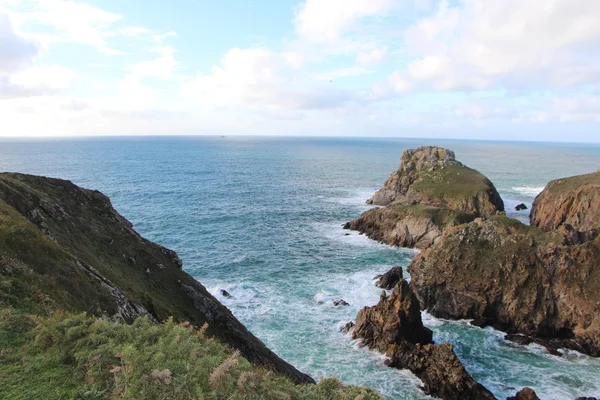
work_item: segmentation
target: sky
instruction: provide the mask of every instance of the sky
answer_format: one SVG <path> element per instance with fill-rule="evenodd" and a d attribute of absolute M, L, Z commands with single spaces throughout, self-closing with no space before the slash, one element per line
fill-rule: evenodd
<path fill-rule="evenodd" d="M 424 137 L 478 139 L 600 142 L 600 0 L 254 0 L 0 0 L 0 136 L 181 135 L 235 135 Z"/>

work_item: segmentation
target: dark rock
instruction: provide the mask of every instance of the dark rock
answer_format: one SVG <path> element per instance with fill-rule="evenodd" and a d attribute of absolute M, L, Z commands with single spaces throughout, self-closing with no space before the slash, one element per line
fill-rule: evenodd
<path fill-rule="evenodd" d="M 534 341 L 531 337 L 518 334 L 508 334 L 503 338 L 506 340 L 516 343 L 520 345 L 527 345 L 533 342 Z"/>
<path fill-rule="evenodd" d="M 600 400 L 595 397 L 579 397 L 575 400 Z"/>
<path fill-rule="evenodd" d="M 441 398 L 454 400 L 463 399 L 494 399 L 493 395 L 484 387 L 473 380 L 453 351 L 451 344 L 434 345 L 432 339 L 432 331 L 422 325 L 421 313 L 418 300 L 405 279 L 400 279 L 389 296 L 383 291 L 379 303 L 372 307 L 365 307 L 358 313 L 355 327 L 352 332 L 353 338 L 361 338 L 364 345 L 385 353 L 390 359 L 385 363 L 391 367 L 410 370 L 421 379 L 424 384 L 423 390 L 427 393 Z"/>
<path fill-rule="evenodd" d="M 510 397 L 508 397 L 507 400 L 540 400 L 538 396 L 536 395 L 535 391 L 530 388 L 526 387 L 515 394 L 517 395 Z"/>
<path fill-rule="evenodd" d="M 349 303 L 348 303 L 342 299 L 337 300 L 333 301 L 334 306 L 338 307 L 339 306 L 349 306 Z"/>
<path fill-rule="evenodd" d="M 529 208 L 523 203 L 520 204 L 515 207 L 516 212 L 517 211 L 527 210 Z"/>
<path fill-rule="evenodd" d="M 355 326 L 354 322 L 350 321 L 351 322 L 346 323 L 342 329 L 341 328 L 341 332 L 346 333 L 347 333 L 351 332 L 354 326 Z"/>
<path fill-rule="evenodd" d="M 231 299 L 232 297 L 232 295 L 227 291 L 223 289 L 220 289 L 219 291 L 221 295 L 225 297 L 226 298 Z"/>
<path fill-rule="evenodd" d="M 375 285 L 383 289 L 387 290 L 391 290 L 403 277 L 403 270 L 401 266 L 397 266 L 390 269 L 389 271 L 382 275 L 379 275 L 375 278 L 377 279 Z"/>

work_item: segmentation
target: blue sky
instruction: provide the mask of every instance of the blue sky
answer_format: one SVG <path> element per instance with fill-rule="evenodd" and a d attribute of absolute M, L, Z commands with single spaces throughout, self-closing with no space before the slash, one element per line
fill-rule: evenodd
<path fill-rule="evenodd" d="M 426 137 L 600 142 L 600 1 L 594 0 L 351 0 L 241 1 L 178 0 L 170 2 L 159 0 L 0 0 L 0 119 L 4 122 L 0 136 L 173 135 L 289 135 Z"/>

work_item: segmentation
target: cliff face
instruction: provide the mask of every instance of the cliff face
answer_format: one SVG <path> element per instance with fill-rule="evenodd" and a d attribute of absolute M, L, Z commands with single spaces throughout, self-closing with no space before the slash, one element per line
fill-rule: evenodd
<path fill-rule="evenodd" d="M 178 321 L 187 321 L 198 327 L 208 323 L 208 334 L 237 349 L 250 361 L 281 373 L 300 383 L 313 382 L 312 378 L 298 371 L 271 351 L 245 327 L 197 281 L 182 270 L 182 263 L 175 252 L 144 239 L 135 231 L 129 222 L 115 211 L 108 198 L 99 192 L 83 189 L 67 181 L 19 174 L 2 173 L 0 179 L 0 301 L 33 312 L 40 311 L 40 307 L 56 308 L 73 312 L 85 312 L 131 323 L 137 316 L 147 316 L 153 321 L 163 321 L 172 316 Z"/>
<path fill-rule="evenodd" d="M 401 369 L 408 369 L 418 376 L 424 384 L 423 388 L 426 393 L 445 399 L 494 399 L 493 395 L 484 387 L 473 380 L 453 351 L 452 344 L 446 343 L 435 345 L 432 340 L 432 331 L 422 325 L 419 301 L 406 281 L 402 278 L 388 297 L 384 291 L 378 304 L 372 307 L 366 307 L 359 311 L 353 331 L 353 337 L 362 339 L 364 345 L 385 353 L 389 358 L 389 366 Z"/>
<path fill-rule="evenodd" d="M 348 223 L 345 228 L 358 231 L 377 241 L 396 246 L 424 249 L 435 243 L 446 228 L 469 222 L 478 217 L 489 217 L 504 210 L 503 202 L 492 183 L 482 174 L 465 166 L 456 160 L 452 151 L 437 147 L 423 147 L 405 151 L 402 155 L 400 166 L 390 175 L 383 188 L 376 192 L 366 203 L 385 206 L 365 212 L 359 218 Z"/>
<path fill-rule="evenodd" d="M 553 230 L 565 225 L 570 225 L 576 230 L 583 233 L 586 239 L 593 239 L 600 231 L 600 172 L 551 181 L 546 187 L 535 199 L 531 213 L 531 224 L 547 231 Z"/>
<path fill-rule="evenodd" d="M 600 238 L 583 244 L 571 245 L 569 235 L 564 231 L 544 232 L 538 228 L 525 226 L 517 221 L 504 217 L 495 217 L 486 221 L 480 219 L 468 224 L 448 229 L 436 244 L 415 257 L 409 269 L 412 279 L 411 284 L 425 309 L 437 317 L 457 319 L 478 319 L 487 321 L 496 328 L 512 333 L 519 333 L 545 340 L 553 341 L 556 346 L 567 347 L 595 356 L 600 356 Z"/>
<path fill-rule="evenodd" d="M 478 216 L 487 217 L 504 210 L 503 202 L 492 183 L 482 174 L 465 166 L 456 160 L 452 151 L 437 147 L 422 147 L 414 150 L 407 150 L 402 154 L 400 166 L 390 176 L 386 181 L 383 188 L 378 191 L 366 202 L 370 204 L 386 206 L 391 203 L 406 205 L 419 204 L 445 208 Z"/>

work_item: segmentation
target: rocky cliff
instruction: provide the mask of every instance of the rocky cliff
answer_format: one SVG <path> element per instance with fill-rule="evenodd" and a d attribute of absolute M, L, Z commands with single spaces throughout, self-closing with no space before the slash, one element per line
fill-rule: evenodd
<path fill-rule="evenodd" d="M 536 226 L 546 231 L 555 230 L 562 226 L 569 225 L 580 233 L 582 241 L 591 240 L 600 233 L 600 172 L 555 180 L 550 182 L 534 201 L 531 213 L 531 225 Z"/>
<path fill-rule="evenodd" d="M 423 389 L 426 393 L 445 399 L 494 399 L 493 395 L 484 387 L 473 380 L 453 351 L 451 344 L 445 343 L 438 345 L 433 344 L 431 331 L 422 324 L 419 302 L 406 281 L 402 279 L 394 288 L 389 297 L 384 291 L 378 304 L 372 307 L 365 307 L 358 313 L 356 323 L 352 332 L 354 338 L 361 338 L 364 345 L 384 353 L 389 357 L 388 365 L 401 369 L 408 369 L 420 378 L 424 385 Z"/>
<path fill-rule="evenodd" d="M 172 315 L 176 321 L 188 321 L 198 328 L 208 323 L 208 334 L 240 351 L 244 357 L 256 364 L 276 371 L 299 383 L 315 382 L 310 377 L 300 372 L 277 356 L 252 334 L 196 280 L 182 270 L 182 263 L 175 252 L 144 239 L 133 229 L 132 225 L 113 208 L 109 199 L 100 192 L 80 188 L 68 181 L 4 172 L 0 177 L 0 303 L 31 313 L 41 313 L 54 309 L 70 312 L 83 312 L 116 320 L 131 322 L 138 316 L 147 316 L 152 321 L 164 321 Z"/>
<path fill-rule="evenodd" d="M 465 166 L 456 160 L 452 151 L 437 147 L 422 147 L 414 150 L 407 150 L 402 154 L 400 166 L 390 176 L 385 183 L 383 188 L 376 192 L 366 203 L 387 207 L 373 209 L 364 213 L 357 219 L 346 224 L 344 228 L 358 231 L 377 241 L 396 246 L 424 249 L 435 243 L 446 228 L 469 222 L 478 217 L 489 217 L 503 211 L 504 207 L 502 200 L 492 183 L 482 174 Z"/>
<path fill-rule="evenodd" d="M 412 279 L 411 284 L 423 307 L 435 316 L 443 318 L 482 320 L 505 332 L 523 334 L 539 340 L 546 345 L 571 348 L 595 356 L 600 356 L 600 238 L 583 244 L 571 244 L 569 232 L 564 230 L 545 232 L 535 227 L 526 226 L 515 220 L 500 215 L 487 220 L 478 219 L 471 223 L 446 230 L 437 243 L 415 257 L 409 269 Z"/>

